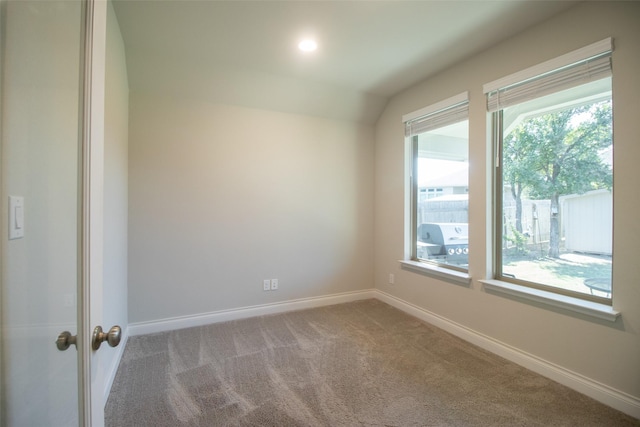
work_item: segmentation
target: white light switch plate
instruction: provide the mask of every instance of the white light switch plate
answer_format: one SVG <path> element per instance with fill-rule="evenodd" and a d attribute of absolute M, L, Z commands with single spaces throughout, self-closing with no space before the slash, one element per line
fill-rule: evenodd
<path fill-rule="evenodd" d="M 19 196 L 9 196 L 9 240 L 18 239 L 24 237 L 25 222 L 24 219 L 24 198 Z"/>

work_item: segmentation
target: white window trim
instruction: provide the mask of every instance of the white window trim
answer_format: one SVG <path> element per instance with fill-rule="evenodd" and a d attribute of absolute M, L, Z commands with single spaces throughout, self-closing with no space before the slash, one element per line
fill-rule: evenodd
<path fill-rule="evenodd" d="M 606 321 L 615 322 L 622 313 L 616 310 L 611 306 L 591 301 L 585 300 L 556 293 L 528 287 L 493 279 L 480 280 L 486 291 L 517 297 L 527 300 L 563 309 Z"/>
<path fill-rule="evenodd" d="M 418 261 L 408 260 L 398 260 L 403 268 L 432 277 L 465 285 L 469 287 L 473 278 L 466 272 L 459 271 L 441 267 L 436 265 Z"/>
<path fill-rule="evenodd" d="M 483 92 L 486 94 L 499 89 L 521 82 L 575 63 L 613 50 L 613 38 L 608 38 L 544 62 L 512 74 L 493 81 L 483 85 Z"/>
<path fill-rule="evenodd" d="M 621 313 L 613 308 L 613 295 L 609 300 L 611 304 L 605 304 L 577 297 L 539 289 L 497 279 L 479 280 L 485 285 L 485 289 L 499 293 L 511 295 L 544 304 L 563 308 L 572 311 L 615 322 Z M 557 70 L 603 54 L 611 54 L 613 50 L 613 38 L 608 38 L 592 44 L 496 80 L 483 85 L 483 92 L 488 96 L 493 92 L 534 79 Z M 499 107 L 495 110 L 489 111 L 488 118 L 492 116 L 505 107 Z M 493 212 L 490 216 L 494 228 L 496 220 Z M 495 245 L 490 253 L 495 257 Z M 495 149 L 496 140 L 492 140 L 492 145 Z M 496 239 L 494 229 L 492 240 Z M 494 121 L 489 120 L 488 124 Z M 496 162 L 501 161 L 496 158 Z"/>
<path fill-rule="evenodd" d="M 402 116 L 402 122 L 405 123 L 412 120 L 416 119 L 461 103 L 469 100 L 469 91 L 464 92 L 431 105 L 409 113 Z"/>
<path fill-rule="evenodd" d="M 404 239 L 405 237 L 405 259 L 399 261 L 402 267 L 412 271 L 432 277 L 465 285 L 470 286 L 472 278 L 467 271 L 460 271 L 432 264 L 411 259 L 412 247 L 411 236 L 412 236 L 411 223 L 412 214 L 411 209 L 411 187 L 412 185 L 410 176 L 404 176 L 407 181 L 405 193 L 405 214 L 404 218 L 405 228 Z M 402 116 L 402 120 L 403 124 L 411 121 L 465 102 L 469 103 L 469 92 L 466 91 L 451 97 L 415 111 L 406 114 Z M 413 160 L 411 144 L 405 144 L 405 171 L 412 169 Z"/>

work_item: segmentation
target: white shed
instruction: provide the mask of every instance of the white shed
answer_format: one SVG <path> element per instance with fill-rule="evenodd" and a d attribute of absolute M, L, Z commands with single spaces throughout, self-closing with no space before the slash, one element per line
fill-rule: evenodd
<path fill-rule="evenodd" d="M 565 250 L 570 251 L 592 253 L 607 255 L 612 255 L 612 236 L 613 202 L 612 192 L 607 190 L 598 190 L 579 195 L 565 196 L 561 198 L 562 223 L 565 240 Z"/>

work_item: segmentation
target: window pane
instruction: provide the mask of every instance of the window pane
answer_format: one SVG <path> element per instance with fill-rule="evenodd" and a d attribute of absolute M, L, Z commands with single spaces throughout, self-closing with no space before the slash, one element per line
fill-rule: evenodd
<path fill-rule="evenodd" d="M 468 121 L 463 121 L 423 133 L 417 136 L 416 153 L 417 158 L 415 179 L 417 191 L 415 217 L 416 255 L 418 259 L 461 268 L 466 270 L 468 262 Z"/>
<path fill-rule="evenodd" d="M 611 80 L 608 78 L 503 109 L 502 177 L 501 276 L 582 294 L 591 294 L 610 299 L 612 256 L 612 208 L 613 162 Z"/>

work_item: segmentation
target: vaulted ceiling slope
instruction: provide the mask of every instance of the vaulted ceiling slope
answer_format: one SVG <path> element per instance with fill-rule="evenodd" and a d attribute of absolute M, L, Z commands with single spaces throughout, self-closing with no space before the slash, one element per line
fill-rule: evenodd
<path fill-rule="evenodd" d="M 574 1 L 481 1 L 253 1 L 115 0 L 114 6 L 125 44 L 130 90 L 191 98 L 213 102 L 339 119 L 373 124 L 391 96 L 505 39 L 574 5 Z M 302 37 L 314 37 L 320 46 L 316 52 L 304 54 L 296 48 Z"/>

